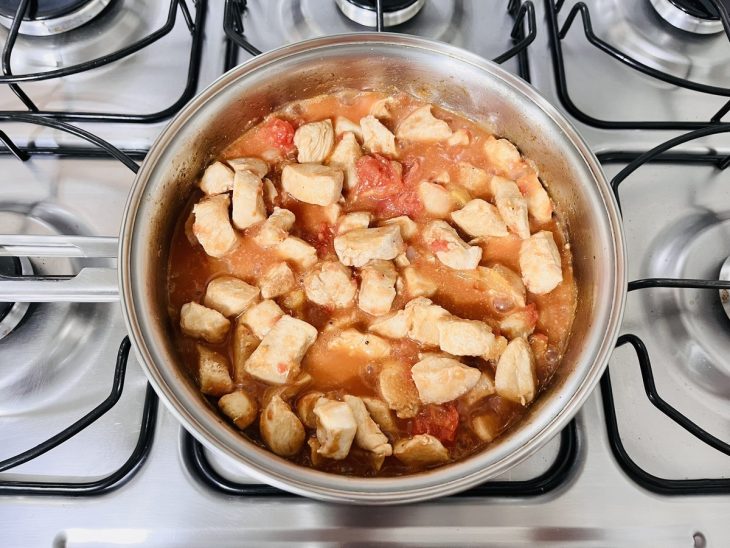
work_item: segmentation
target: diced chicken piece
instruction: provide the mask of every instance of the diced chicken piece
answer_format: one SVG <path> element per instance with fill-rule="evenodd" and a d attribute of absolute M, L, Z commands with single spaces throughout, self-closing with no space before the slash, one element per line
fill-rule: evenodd
<path fill-rule="evenodd" d="M 391 345 L 384 339 L 376 335 L 362 333 L 353 328 L 349 328 L 342 331 L 328 343 L 328 349 L 334 350 L 345 351 L 351 355 L 358 354 L 373 360 L 383 359 L 390 355 Z"/>
<path fill-rule="evenodd" d="M 478 265 L 482 255 L 482 249 L 477 246 L 470 246 L 460 238 L 457 232 L 446 221 L 436 220 L 428 223 L 423 233 L 424 240 L 442 263 L 451 268 L 457 270 L 474 270 Z"/>
<path fill-rule="evenodd" d="M 399 226 L 385 226 L 387 227 L 354 229 L 334 237 L 334 247 L 340 262 L 348 266 L 362 267 L 370 261 L 376 259 L 391 260 L 404 251 L 404 245 Z"/>
<path fill-rule="evenodd" d="M 258 412 L 258 405 L 255 398 L 243 390 L 239 390 L 225 395 L 220 398 L 218 402 L 218 406 L 223 413 L 230 418 L 239 429 L 244 430 L 256 420 Z"/>
<path fill-rule="evenodd" d="M 487 353 L 495 341 L 495 337 L 488 325 L 482 321 L 462 319 L 452 316 L 442 319 L 438 322 L 439 340 L 439 347 L 444 351 L 457 356 L 480 356 Z"/>
<path fill-rule="evenodd" d="M 444 170 L 433 176 L 430 180 L 437 183 L 445 185 L 450 183 L 451 179 L 450 174 L 445 170 Z"/>
<path fill-rule="evenodd" d="M 326 163 L 330 166 L 342 170 L 344 174 L 344 187 L 348 190 L 353 189 L 357 184 L 358 180 L 357 176 L 356 161 L 363 155 L 354 133 L 347 131 L 342 137 L 332 152 Z"/>
<path fill-rule="evenodd" d="M 522 278 L 528 290 L 535 294 L 545 294 L 550 292 L 562 282 L 561 257 L 551 232 L 547 231 L 540 231 L 522 242 L 519 254 L 519 259 Z"/>
<path fill-rule="evenodd" d="M 525 239 L 530 237 L 530 229 L 529 225 L 527 204 L 518 187 L 514 182 L 500 177 L 496 176 L 491 179 L 491 187 L 497 209 L 509 230 L 521 238 Z"/>
<path fill-rule="evenodd" d="M 372 218 L 372 213 L 365 211 L 361 212 L 354 212 L 344 215 L 339 221 L 337 228 L 337 234 L 344 234 L 344 233 L 354 229 L 364 228 L 368 228 Z"/>
<path fill-rule="evenodd" d="M 476 384 L 463 396 L 462 400 L 467 406 L 472 406 L 487 397 L 494 394 L 496 390 L 494 382 L 488 374 L 482 372 Z"/>
<path fill-rule="evenodd" d="M 526 197 L 528 212 L 536 220 L 541 223 L 546 223 L 552 219 L 553 205 L 549 197 L 547 192 L 539 180 L 537 175 L 533 170 L 529 173 L 519 178 L 516 182 L 522 193 Z"/>
<path fill-rule="evenodd" d="M 329 205 L 322 208 L 322 213 L 328 225 L 336 225 L 337 221 L 340 216 L 342 210 L 342 206 L 338 203 L 334 203 Z"/>
<path fill-rule="evenodd" d="M 239 279 L 232 276 L 221 276 L 209 281 L 204 298 L 204 305 L 218 311 L 227 317 L 236 316 L 242 313 L 259 300 L 259 289 Z"/>
<path fill-rule="evenodd" d="M 438 289 L 437 283 L 422 274 L 415 268 L 410 266 L 403 269 L 402 275 L 405 283 L 405 289 L 409 298 L 424 297 L 429 297 L 435 294 Z"/>
<path fill-rule="evenodd" d="M 280 307 L 272 300 L 265 300 L 248 309 L 242 316 L 242 320 L 259 339 L 263 339 L 269 332 L 277 322 L 284 314 Z"/>
<path fill-rule="evenodd" d="M 207 167 L 199 183 L 200 189 L 207 195 L 216 195 L 231 191 L 233 187 L 234 171 L 221 162 L 215 162 Z"/>
<path fill-rule="evenodd" d="M 312 437 L 308 437 L 307 444 L 310 448 L 310 461 L 313 467 L 319 467 L 323 466 L 326 462 L 326 458 L 319 454 L 319 449 L 322 447 L 316 436 Z"/>
<path fill-rule="evenodd" d="M 400 254 L 393 260 L 394 264 L 398 267 L 404 268 L 411 265 L 411 263 L 407 256 L 405 252 Z"/>
<path fill-rule="evenodd" d="M 263 178 L 263 191 L 264 199 L 265 203 L 270 206 L 274 204 L 279 194 L 275 186 L 271 180 L 267 178 Z"/>
<path fill-rule="evenodd" d="M 524 308 L 513 312 L 501 320 L 499 327 L 501 332 L 511 339 L 519 337 L 528 337 L 534 331 L 538 317 L 538 313 L 536 307 L 533 303 Z"/>
<path fill-rule="evenodd" d="M 284 259 L 295 264 L 300 268 L 308 268 L 314 265 L 317 261 L 317 253 L 315 248 L 303 240 L 299 238 L 291 236 L 287 236 L 283 241 L 276 246 L 277 253 Z"/>
<path fill-rule="evenodd" d="M 458 172 L 458 182 L 469 191 L 476 195 L 486 195 L 490 193 L 489 177 L 486 171 L 467 162 L 459 162 L 457 166 Z"/>
<path fill-rule="evenodd" d="M 300 289 L 295 289 L 284 295 L 280 301 L 281 305 L 287 309 L 294 311 L 298 311 L 302 308 L 306 301 L 306 295 L 304 291 Z"/>
<path fill-rule="evenodd" d="M 314 407 L 314 413 L 317 419 L 317 438 L 320 444 L 318 451 L 320 455 L 336 460 L 341 460 L 347 457 L 357 430 L 357 424 L 349 405 L 343 402 L 321 398 Z"/>
<path fill-rule="evenodd" d="M 479 379 L 481 373 L 478 369 L 469 367 L 454 359 L 441 357 L 427 357 L 414 365 L 411 369 L 412 377 L 418 391 L 420 401 L 425 404 L 440 404 L 455 400 L 466 393 L 474 387 Z"/>
<path fill-rule="evenodd" d="M 521 160 L 520 154 L 516 147 L 509 140 L 503 139 L 497 139 L 491 137 L 484 142 L 484 152 L 489 162 L 496 168 L 509 176 L 517 163 Z"/>
<path fill-rule="evenodd" d="M 315 404 L 325 395 L 321 392 L 316 391 L 305 394 L 299 398 L 296 404 L 296 411 L 297 415 L 303 424 L 308 428 L 315 429 L 316 427 L 316 417 L 314 413 Z"/>
<path fill-rule="evenodd" d="M 360 272 L 361 281 L 358 301 L 358 305 L 361 310 L 372 315 L 378 316 L 386 314 L 389 312 L 396 294 L 395 288 L 395 284 L 397 277 L 396 269 L 390 261 L 374 260 L 365 265 Z"/>
<path fill-rule="evenodd" d="M 342 116 L 336 116 L 334 124 L 334 128 L 335 134 L 338 137 L 348 132 L 353 133 L 358 139 L 362 140 L 362 131 L 359 123 L 354 122 L 347 118 Z"/>
<path fill-rule="evenodd" d="M 495 383 L 497 394 L 502 397 L 520 404 L 524 406 L 531 402 L 535 396 L 537 387 L 534 357 L 528 342 L 522 338 L 517 338 L 510 341 L 498 361 L 495 378 Z"/>
<path fill-rule="evenodd" d="M 224 341 L 230 327 L 230 321 L 218 311 L 201 305 L 195 302 L 190 302 L 183 305 L 180 312 L 180 325 L 183 333 L 188 336 L 205 340 L 216 345 Z"/>
<path fill-rule="evenodd" d="M 427 214 L 433 217 L 444 218 L 448 217 L 455 207 L 455 203 L 449 191 L 439 184 L 423 181 L 418 186 L 418 195 L 422 203 Z"/>
<path fill-rule="evenodd" d="M 363 397 L 362 400 L 366 407 L 368 412 L 373 420 L 380 428 L 384 432 L 391 435 L 395 435 L 397 433 L 398 429 L 389 407 L 384 401 L 374 398 Z"/>
<path fill-rule="evenodd" d="M 301 360 L 307 351 L 317 338 L 317 330 L 308 323 L 290 316 L 282 316 L 264 337 L 260 344 L 245 363 L 245 369 L 253 377 L 267 383 L 280 385 L 289 381 L 299 374 Z"/>
<path fill-rule="evenodd" d="M 198 378 L 201 391 L 205 394 L 218 397 L 230 392 L 235 389 L 229 372 L 227 359 L 222 355 L 201 345 L 197 346 L 199 358 Z"/>
<path fill-rule="evenodd" d="M 276 394 L 263 409 L 259 421 L 260 432 L 263 440 L 266 444 L 275 454 L 286 457 L 295 455 L 301 448 L 305 440 L 306 433 L 302 424 L 286 402 Z"/>
<path fill-rule="evenodd" d="M 461 209 L 452 213 L 450 218 L 466 233 L 472 237 L 486 237 L 490 236 L 501 237 L 508 236 L 508 230 L 497 208 L 493 205 L 481 199 L 475 199 L 470 201 Z"/>
<path fill-rule="evenodd" d="M 304 164 L 287 164 L 282 171 L 281 180 L 282 188 L 297 200 L 307 203 L 324 206 L 335 203 L 340 199 L 344 176 L 342 170 L 331 167 L 313 163 Z"/>
<path fill-rule="evenodd" d="M 408 318 L 408 314 L 403 309 L 377 319 L 367 328 L 372 332 L 382 336 L 394 339 L 399 339 L 407 336 L 409 327 Z"/>
<path fill-rule="evenodd" d="M 479 439 L 485 442 L 491 442 L 500 434 L 504 427 L 503 426 L 498 418 L 489 414 L 482 414 L 474 417 L 471 422 L 472 429 Z"/>
<path fill-rule="evenodd" d="M 442 319 L 449 316 L 448 311 L 437 305 L 433 304 L 431 300 L 423 297 L 419 297 L 408 302 L 405 307 L 405 311 L 408 317 L 408 324 L 409 326 L 408 337 L 422 344 L 432 346 L 438 346 L 439 342 L 439 337 L 438 322 Z"/>
<path fill-rule="evenodd" d="M 468 132 L 464 129 L 459 129 L 453 133 L 452 136 L 447 139 L 447 144 L 451 146 L 466 146 L 470 144 L 470 140 Z"/>
<path fill-rule="evenodd" d="M 334 141 L 334 131 L 331 121 L 329 119 L 321 121 L 308 123 L 299 126 L 295 132 L 293 139 L 294 143 L 298 150 L 298 155 L 297 159 L 299 163 L 319 163 L 324 161 L 331 152 Z"/>
<path fill-rule="evenodd" d="M 264 299 L 272 299 L 282 295 L 294 289 L 296 282 L 293 272 L 286 262 L 281 262 L 269 268 L 259 281 L 259 286 L 261 290 L 261 294 Z"/>
<path fill-rule="evenodd" d="M 350 270 L 336 261 L 325 261 L 317 265 L 304 276 L 303 283 L 306 295 L 309 300 L 323 306 L 338 308 L 346 308 L 353 302 L 357 289 L 357 285 L 351 274 Z"/>
<path fill-rule="evenodd" d="M 266 211 L 263 196 L 263 185 L 262 180 L 250 171 L 236 171 L 234 179 L 232 203 L 233 201 L 232 216 L 233 223 L 237 228 L 242 230 L 266 219 Z"/>
<path fill-rule="evenodd" d="M 367 409 L 365 404 L 361 398 L 349 395 L 345 395 L 343 399 L 350 408 L 357 425 L 355 437 L 355 442 L 357 446 L 365 450 L 384 456 L 390 456 L 392 453 L 392 447 L 387 438 L 376 423 L 371 417 Z"/>
<path fill-rule="evenodd" d="M 254 237 L 255 242 L 260 246 L 264 248 L 274 247 L 284 241 L 287 237 L 295 221 L 295 215 L 290 210 L 275 207 L 272 213 L 261 226 L 258 233 Z"/>
<path fill-rule="evenodd" d="M 360 124 L 363 138 L 363 146 L 368 153 L 377 153 L 392 157 L 397 157 L 397 150 L 395 144 L 395 137 L 391 131 L 381 123 L 378 119 L 371 115 L 368 115 L 360 120 Z"/>
<path fill-rule="evenodd" d="M 284 401 L 289 401 L 297 397 L 299 393 L 313 382 L 313 378 L 308 372 L 300 372 L 293 381 L 283 385 L 269 387 L 264 393 L 263 399 L 265 402 L 275 395 L 279 395 Z"/>
<path fill-rule="evenodd" d="M 498 312 L 504 313 L 515 307 L 521 308 L 526 305 L 526 293 L 524 285 L 521 278 L 518 274 L 506 267 L 500 264 L 496 264 L 491 267 L 478 267 L 477 274 L 486 286 L 488 294 L 492 297 L 494 306 Z"/>
<path fill-rule="evenodd" d="M 392 115 L 390 109 L 394 102 L 395 102 L 393 97 L 385 97 L 387 98 L 380 99 L 374 102 L 371 106 L 369 113 L 379 119 L 390 119 Z"/>
<path fill-rule="evenodd" d="M 240 384 L 246 379 L 245 363 L 258 346 L 260 341 L 246 325 L 240 317 L 237 322 L 233 334 L 232 352 L 233 358 L 233 366 L 234 374 L 233 379 L 235 383 Z"/>
<path fill-rule="evenodd" d="M 448 451 L 441 443 L 438 439 L 428 434 L 420 434 L 408 439 L 401 439 L 394 446 L 393 453 L 400 461 L 409 466 L 417 466 L 432 465 L 444 463 L 449 460 L 449 455 Z"/>
<path fill-rule="evenodd" d="M 397 416 L 402 419 L 415 417 L 420 407 L 420 403 L 417 389 L 410 375 L 409 369 L 406 365 L 399 362 L 388 362 L 382 367 L 378 377 L 378 384 L 381 396 L 385 401 L 390 409 L 394 410 Z"/>
<path fill-rule="evenodd" d="M 229 217 L 230 196 L 226 193 L 205 198 L 193 206 L 193 213 L 194 219 L 192 230 L 196 238 L 208 255 L 217 258 L 223 257 L 235 248 L 238 242 L 236 234 Z"/>
<path fill-rule="evenodd" d="M 452 136 L 452 131 L 447 122 L 434 117 L 431 111 L 431 105 L 426 105 L 416 109 L 400 122 L 396 130 L 396 137 L 401 140 L 419 142 L 427 142 L 440 141 L 448 138 Z"/>
<path fill-rule="evenodd" d="M 402 237 L 404 241 L 410 240 L 418 234 L 418 225 L 411 219 L 407 216 L 399 216 L 381 222 L 381 226 L 396 225 L 400 227 Z"/>
<path fill-rule="evenodd" d="M 254 157 L 244 157 L 228 160 L 226 161 L 234 171 L 248 171 L 260 178 L 264 178 L 269 171 L 269 167 L 266 161 L 262 159 Z"/>
<path fill-rule="evenodd" d="M 497 363 L 502 354 L 508 345 L 508 341 L 505 337 L 500 335 L 495 338 L 495 343 L 490 349 L 488 353 L 483 355 L 482 358 L 487 361 Z"/>

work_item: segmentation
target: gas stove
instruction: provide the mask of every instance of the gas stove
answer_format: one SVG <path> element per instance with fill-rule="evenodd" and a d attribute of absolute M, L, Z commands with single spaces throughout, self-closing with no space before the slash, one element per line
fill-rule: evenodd
<path fill-rule="evenodd" d="M 730 224 L 730 88 L 728 3 L 715 0 L 480 1 L 476 0 L 196 0 L 85 0 L 0 2 L 0 41 L 5 45 L 0 82 L 0 170 L 0 335 L 0 512 L 4 545 L 218 545 L 306 543 L 356 544 L 399 543 L 407 545 L 722 546 L 730 544 L 730 428 L 730 325 L 727 287 Z M 413 34 L 448 42 L 494 60 L 529 81 L 569 118 L 598 155 L 622 208 L 631 285 L 621 336 L 603 380 L 572 423 L 533 457 L 506 474 L 458 496 L 404 507 L 349 507 L 314 502 L 255 482 L 234 462 L 201 446 L 158 402 L 128 345 L 114 286 L 115 240 L 135 168 L 161 129 L 182 105 L 226 70 L 263 51 L 316 36 L 376 30 Z"/>

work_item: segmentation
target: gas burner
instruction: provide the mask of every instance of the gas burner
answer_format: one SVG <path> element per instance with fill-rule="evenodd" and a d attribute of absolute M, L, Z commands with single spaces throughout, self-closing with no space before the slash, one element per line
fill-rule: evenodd
<path fill-rule="evenodd" d="M 723 26 L 716 7 L 711 2 L 704 0 L 650 0 L 651 4 L 659 15 L 672 26 L 691 33 L 700 34 L 715 34 L 723 31 Z"/>
<path fill-rule="evenodd" d="M 0 339 L 2 339 L 12 332 L 20 323 L 25 316 L 29 308 L 29 303 L 22 303 L 0 302 Z M 5 276 L 13 277 L 24 275 L 29 275 L 33 273 L 32 267 L 29 260 L 25 257 L 21 258 L 6 256 L 0 256 L 0 277 Z"/>
<path fill-rule="evenodd" d="M 425 0 L 382 0 L 383 18 L 383 23 L 385 27 L 390 27 L 402 24 L 411 19 L 419 12 L 425 3 Z M 351 20 L 363 26 L 373 27 L 377 27 L 376 0 L 335 0 L 337 5 L 344 15 Z"/>
<path fill-rule="evenodd" d="M 719 293 L 721 302 L 727 316 L 730 318 L 730 291 L 726 289 L 721 289 Z M 723 264 L 720 271 L 719 280 L 724 281 L 730 281 L 730 257 L 727 258 Z"/>
<path fill-rule="evenodd" d="M 113 0 L 38 0 L 30 3 L 19 29 L 20 34 L 35 36 L 47 36 L 59 34 L 75 29 L 87 23 L 99 15 Z M 5 28 L 10 28 L 14 20 L 20 0 L 0 0 L 0 22 Z"/>

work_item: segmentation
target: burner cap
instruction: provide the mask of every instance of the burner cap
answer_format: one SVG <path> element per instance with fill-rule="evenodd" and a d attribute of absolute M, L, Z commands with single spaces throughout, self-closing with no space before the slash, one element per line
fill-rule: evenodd
<path fill-rule="evenodd" d="M 21 34 L 36 36 L 45 36 L 63 33 L 78 28 L 96 17 L 110 4 L 112 0 L 37 0 L 31 3 L 24 16 L 19 30 Z M 11 28 L 20 0 L 0 0 L 0 23 L 7 28 Z"/>
<path fill-rule="evenodd" d="M 671 25 L 685 31 L 698 34 L 713 34 L 723 31 L 723 26 L 716 6 L 708 0 L 650 0 L 653 7 L 660 16 Z"/>
<path fill-rule="evenodd" d="M 389 27 L 398 25 L 406 22 L 411 19 L 420 11 L 426 0 L 381 0 L 383 11 L 384 26 Z M 373 27 L 377 27 L 376 0 L 335 0 L 337 5 L 344 15 L 353 21 L 364 26 Z"/>

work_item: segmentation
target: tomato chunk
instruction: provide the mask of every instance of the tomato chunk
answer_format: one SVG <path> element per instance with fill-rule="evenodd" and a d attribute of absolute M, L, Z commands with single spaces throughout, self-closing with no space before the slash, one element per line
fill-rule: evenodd
<path fill-rule="evenodd" d="M 375 208 L 379 217 L 384 218 L 389 218 L 401 215 L 416 216 L 422 209 L 421 201 L 414 190 L 407 184 L 403 180 L 397 163 L 379 154 L 362 156 L 356 163 L 358 182 L 356 189 L 357 200 L 367 207 L 371 206 Z"/>
<path fill-rule="evenodd" d="M 289 151 L 293 149 L 293 138 L 295 130 L 293 126 L 289 121 L 274 117 L 266 121 L 261 127 L 261 136 L 272 145 L 284 151 Z"/>
<path fill-rule="evenodd" d="M 443 442 L 453 442 L 456 436 L 456 432 L 459 422 L 459 414 L 453 402 L 440 405 L 429 405 L 422 409 L 413 420 L 412 425 L 413 434 L 428 434 L 433 436 Z"/>

